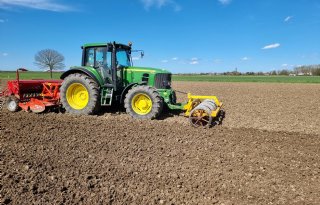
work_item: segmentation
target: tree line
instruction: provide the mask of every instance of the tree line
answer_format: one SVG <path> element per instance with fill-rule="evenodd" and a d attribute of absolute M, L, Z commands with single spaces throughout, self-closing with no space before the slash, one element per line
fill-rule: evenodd
<path fill-rule="evenodd" d="M 311 75 L 311 74 L 316 76 L 320 76 L 320 64 L 316 65 L 302 66 L 294 68 L 293 71 L 294 73 L 299 74 L 299 73 L 309 75 L 307 74 Z"/>
<path fill-rule="evenodd" d="M 246 75 L 258 75 L 256 76 L 265 75 L 285 75 L 290 76 L 288 75 L 295 76 L 320 76 L 320 64 L 318 65 L 307 65 L 296 67 L 291 70 L 287 69 L 274 70 L 269 72 L 260 72 L 262 71 L 256 72 L 238 72 L 237 70 L 233 71 L 220 73 L 213 72 L 191 73 L 178 73 L 178 75 L 192 75 L 196 74 L 203 75 L 231 75 L 235 76 Z"/>
<path fill-rule="evenodd" d="M 296 67 L 291 70 L 287 69 L 284 69 L 276 71 L 275 70 L 270 72 L 270 75 L 287 75 L 304 76 L 320 76 L 320 64 L 318 65 L 305 65 Z"/>

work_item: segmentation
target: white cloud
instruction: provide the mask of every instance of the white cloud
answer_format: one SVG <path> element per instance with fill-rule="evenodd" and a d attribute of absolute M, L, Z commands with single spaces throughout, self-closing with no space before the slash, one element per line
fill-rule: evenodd
<path fill-rule="evenodd" d="M 6 53 L 2 53 L 2 56 L 6 57 L 7 56 L 10 54 Z"/>
<path fill-rule="evenodd" d="M 247 61 L 251 58 L 247 57 L 244 57 L 240 59 L 243 61 Z"/>
<path fill-rule="evenodd" d="M 280 45 L 279 43 L 275 43 L 273 44 L 267 45 L 262 48 L 263 50 L 270 49 L 278 48 Z"/>
<path fill-rule="evenodd" d="M 194 65 L 199 64 L 199 61 L 192 61 L 188 64 Z"/>
<path fill-rule="evenodd" d="M 168 60 L 163 60 L 160 62 L 164 63 L 168 63 Z"/>
<path fill-rule="evenodd" d="M 294 16 L 287 16 L 284 20 L 284 22 L 286 22 L 290 21 L 293 17 Z"/>
<path fill-rule="evenodd" d="M 232 1 L 233 0 L 218 0 L 221 4 L 226 5 L 230 4 Z"/>
<path fill-rule="evenodd" d="M 0 23 L 3 23 L 7 21 L 4 19 L 0 19 Z"/>
<path fill-rule="evenodd" d="M 5 9 L 9 9 L 13 7 L 22 7 L 34 9 L 43 10 L 53 11 L 58 12 L 69 11 L 74 10 L 74 9 L 66 5 L 61 4 L 53 2 L 56 0 L 0 0 L 0 8 Z"/>
<path fill-rule="evenodd" d="M 197 57 L 193 57 L 192 59 L 191 57 L 189 64 L 194 65 L 199 64 L 199 59 Z"/>
<path fill-rule="evenodd" d="M 289 65 L 285 63 L 286 64 L 282 64 L 282 67 L 287 67 Z"/>
<path fill-rule="evenodd" d="M 172 59 L 173 61 L 177 61 L 178 59 L 178 57 L 173 57 Z"/>
<path fill-rule="evenodd" d="M 132 57 L 132 60 L 135 61 L 140 60 L 140 58 L 138 57 Z"/>
<path fill-rule="evenodd" d="M 174 8 L 175 11 L 179 11 L 181 10 L 181 6 L 174 1 L 176 0 L 140 0 L 144 5 L 145 9 L 148 10 L 152 7 L 156 7 L 160 9 L 161 8 L 166 6 L 170 6 Z"/>

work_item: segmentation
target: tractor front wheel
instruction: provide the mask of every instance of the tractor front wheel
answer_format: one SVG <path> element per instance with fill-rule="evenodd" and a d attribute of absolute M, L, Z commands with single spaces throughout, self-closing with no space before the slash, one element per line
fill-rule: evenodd
<path fill-rule="evenodd" d="M 128 91 L 125 98 L 124 105 L 126 109 L 126 112 L 134 118 L 141 119 L 154 119 L 158 117 L 161 113 L 163 108 L 163 101 L 161 97 L 157 91 L 153 88 L 152 87 L 143 85 L 144 86 L 137 86 Z"/>
<path fill-rule="evenodd" d="M 100 99 L 99 88 L 96 82 L 91 78 L 84 74 L 76 73 L 72 74 L 65 78 L 60 89 L 61 102 L 66 111 L 66 112 L 74 114 L 94 114 L 98 112 L 100 107 Z"/>
<path fill-rule="evenodd" d="M 19 100 L 18 98 L 14 96 L 10 96 L 10 98 L 9 96 L 6 102 L 7 109 L 12 112 L 17 112 L 19 109 Z"/>

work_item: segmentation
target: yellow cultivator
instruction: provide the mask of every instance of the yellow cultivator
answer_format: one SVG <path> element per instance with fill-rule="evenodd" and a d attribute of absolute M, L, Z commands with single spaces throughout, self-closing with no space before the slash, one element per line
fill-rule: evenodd
<path fill-rule="evenodd" d="M 212 120 L 218 116 L 222 106 L 222 104 L 218 99 L 216 96 L 194 96 L 189 93 L 188 94 L 188 102 L 184 105 L 185 115 L 187 117 L 189 117 L 189 120 L 192 126 L 197 127 L 210 127 L 212 124 Z"/>

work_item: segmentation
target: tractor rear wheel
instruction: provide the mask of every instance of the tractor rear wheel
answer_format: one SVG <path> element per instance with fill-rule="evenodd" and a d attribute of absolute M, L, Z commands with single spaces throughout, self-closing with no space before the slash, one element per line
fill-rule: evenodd
<path fill-rule="evenodd" d="M 100 108 L 100 99 L 99 88 L 96 82 L 91 78 L 85 74 L 75 73 L 76 74 L 71 74 L 65 78 L 60 88 L 60 92 L 61 102 L 66 111 L 66 112 L 74 114 L 94 114 L 98 112 Z"/>
<path fill-rule="evenodd" d="M 158 117 L 161 113 L 163 108 L 163 102 L 162 98 L 156 90 L 152 87 L 143 85 L 144 86 L 137 86 L 128 91 L 125 98 L 124 105 L 126 109 L 126 112 L 134 118 L 139 119 L 154 119 Z"/>
<path fill-rule="evenodd" d="M 9 96 L 6 102 L 7 109 L 12 112 L 17 112 L 19 109 L 19 100 L 18 98 L 14 96 L 10 96 L 10 98 Z"/>

